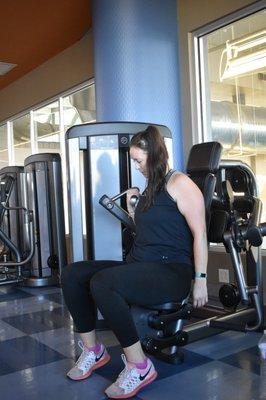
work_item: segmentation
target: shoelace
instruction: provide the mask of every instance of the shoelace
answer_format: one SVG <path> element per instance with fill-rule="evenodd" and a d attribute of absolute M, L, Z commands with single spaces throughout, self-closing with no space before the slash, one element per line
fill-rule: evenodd
<path fill-rule="evenodd" d="M 129 368 L 128 365 L 126 358 L 124 354 L 121 354 L 121 356 L 122 360 L 125 365 L 125 367 L 119 375 L 117 381 L 118 385 L 122 388 L 126 390 L 126 391 L 135 387 L 138 382 L 138 377 L 136 373 L 137 372 L 136 368 Z"/>
<path fill-rule="evenodd" d="M 125 367 L 121 372 L 118 377 L 117 381 L 119 382 L 117 383 L 122 383 L 123 380 L 129 378 L 130 376 L 130 369 L 128 367 L 127 361 L 125 355 L 123 354 L 121 354 L 121 357 L 123 362 L 125 366 Z"/>
<path fill-rule="evenodd" d="M 77 367 L 83 371 L 86 371 L 93 363 L 95 361 L 93 355 L 94 357 L 94 352 L 90 351 L 88 353 L 85 349 L 83 342 L 80 339 L 78 342 L 78 346 L 81 348 L 82 352 L 79 358 L 76 363 Z"/>

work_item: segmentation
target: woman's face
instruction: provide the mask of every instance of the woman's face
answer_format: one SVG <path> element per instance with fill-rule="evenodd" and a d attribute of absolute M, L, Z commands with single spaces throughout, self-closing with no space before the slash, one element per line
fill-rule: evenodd
<path fill-rule="evenodd" d="M 147 152 L 137 147 L 133 146 L 131 147 L 130 148 L 130 156 L 133 161 L 135 165 L 135 168 L 141 172 L 145 177 L 146 178 L 148 178 L 147 163 L 147 159 L 148 155 Z"/>

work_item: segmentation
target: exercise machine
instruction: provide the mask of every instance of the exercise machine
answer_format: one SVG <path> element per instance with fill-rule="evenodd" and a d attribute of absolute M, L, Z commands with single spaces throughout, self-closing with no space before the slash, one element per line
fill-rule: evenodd
<path fill-rule="evenodd" d="M 242 330 L 253 329 L 260 329 L 263 323 L 261 264 L 260 248 L 249 242 L 251 226 L 264 235 L 264 226 L 259 223 L 259 216 L 255 208 L 256 184 L 252 171 L 241 162 L 220 161 L 222 147 L 217 141 L 193 146 L 188 161 L 187 172 L 203 192 L 205 201 L 209 241 L 223 243 L 231 258 L 237 279 L 238 290 L 237 295 L 243 296 L 239 304 L 232 310 L 222 306 L 222 311 L 204 308 L 203 316 L 195 315 L 199 312 L 193 309 L 187 298 L 180 304 L 171 303 L 157 306 L 152 309 L 132 309 L 140 335 L 143 339 L 143 346 L 158 357 L 170 362 L 182 362 L 183 356 L 179 347 L 190 341 L 229 329 L 229 321 L 233 329 L 237 327 Z M 146 129 L 149 124 L 120 122 L 118 123 L 99 123 L 74 126 L 67 131 L 67 147 L 69 186 L 71 239 L 73 255 L 73 261 L 92 259 L 107 259 L 122 260 L 125 256 L 130 244 L 124 228 L 128 227 L 127 232 L 134 232 L 134 224 L 126 210 L 125 192 L 129 187 L 138 186 L 141 192 L 144 188 L 144 179 L 132 167 L 129 155 L 129 142 L 131 135 Z M 230 189 L 228 181 L 232 184 L 233 170 L 246 170 L 248 188 L 245 193 L 251 192 L 249 200 L 233 199 L 226 189 Z M 169 128 L 158 126 L 167 145 L 171 161 L 172 157 L 172 141 Z M 247 271 L 244 272 L 241 253 L 245 256 L 247 247 L 249 256 L 253 253 L 253 263 L 246 266 Z M 244 241 L 248 247 L 238 246 L 235 232 L 241 224 L 242 237 L 247 236 Z M 237 205 L 254 207 L 249 211 L 240 213 L 241 209 L 237 209 Z M 249 227 L 245 234 L 242 228 L 245 224 Z M 194 316 L 187 324 L 186 321 L 190 316 Z M 230 209 L 230 197 L 234 209 Z M 216 225 L 219 229 L 220 233 L 213 229 Z M 108 193 L 120 193 L 113 196 Z"/>
<path fill-rule="evenodd" d="M 28 249 L 28 232 L 24 228 L 24 216 L 22 211 L 16 210 L 17 207 L 26 207 L 25 190 L 25 177 L 24 168 L 21 166 L 8 166 L 0 169 L 0 180 L 1 184 L 0 188 L 1 192 L 1 203 L 10 208 L 15 208 L 14 210 L 5 211 L 2 207 L 1 224 L 1 228 L 12 241 L 22 254 Z"/>
<path fill-rule="evenodd" d="M 32 211 L 23 206 L 19 206 L 21 199 L 20 185 L 23 185 L 23 180 L 20 179 L 23 172 L 22 167 L 5 167 L 0 172 L 0 194 L 1 198 L 0 209 L 0 241 L 2 245 L 0 257 L 0 285 L 15 283 L 22 283 L 25 277 L 25 271 L 28 272 L 28 265 L 34 253 L 36 239 L 34 226 L 33 215 Z"/>
<path fill-rule="evenodd" d="M 42 286 L 58 284 L 60 277 L 60 271 L 67 263 L 63 198 L 62 180 L 61 171 L 61 159 L 59 153 L 41 153 L 27 157 L 24 162 L 26 186 L 26 190 L 27 208 L 32 210 L 36 235 L 35 252 L 29 264 L 30 276 L 26 278 L 24 284 L 28 286 Z"/>
<path fill-rule="evenodd" d="M 151 124 L 132 122 L 111 122 L 109 123 L 93 123 L 72 126 L 66 133 L 69 186 L 70 240 L 71 244 L 73 261 L 77 261 L 89 259 L 94 260 L 107 259 L 122 260 L 124 255 L 123 232 L 119 223 L 100 206 L 98 201 L 103 193 L 120 193 L 124 191 L 130 186 L 136 186 L 144 189 L 145 179 L 132 167 L 129 155 L 129 145 L 130 137 L 136 133 L 144 130 Z M 172 159 L 172 139 L 170 131 L 167 127 L 157 125 L 164 138 L 170 157 L 170 164 Z M 126 205 L 125 198 L 121 197 L 116 203 L 124 209 Z"/>
<path fill-rule="evenodd" d="M 218 243 L 223 243 L 230 256 L 235 275 L 236 285 L 223 286 L 220 291 L 220 299 L 225 309 L 206 308 L 199 310 L 194 310 L 187 297 L 180 304 L 172 303 L 157 305 L 145 309 L 141 307 L 132 306 L 132 312 L 145 350 L 170 363 L 183 362 L 184 356 L 180 347 L 189 342 L 229 329 L 244 331 L 252 331 L 262 329 L 263 323 L 262 271 L 260 247 L 262 243 L 262 239 L 266 234 L 266 223 L 260 223 L 261 211 L 261 202 L 257 196 L 257 189 L 255 177 L 250 167 L 240 161 L 220 161 L 221 151 L 221 146 L 217 141 L 193 146 L 188 159 L 187 172 L 191 178 L 199 187 L 204 195 L 206 211 L 206 223 L 208 231 L 208 241 Z M 125 210 L 123 218 L 123 211 L 114 204 L 119 196 L 111 197 L 105 195 L 100 198 L 100 204 L 114 215 L 130 230 L 132 222 L 128 224 L 129 215 Z M 184 324 L 184 321 L 193 317 L 193 323 Z M 242 259 L 246 258 L 245 273 Z"/>

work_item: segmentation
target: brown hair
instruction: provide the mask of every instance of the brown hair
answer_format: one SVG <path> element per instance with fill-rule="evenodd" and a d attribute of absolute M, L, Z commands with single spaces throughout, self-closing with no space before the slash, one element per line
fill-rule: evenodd
<path fill-rule="evenodd" d="M 153 203 L 154 195 L 156 192 L 160 191 L 164 188 L 166 171 L 167 171 L 168 161 L 168 153 L 165 144 L 164 140 L 158 129 L 155 126 L 149 125 L 145 131 L 139 132 L 133 136 L 130 143 L 130 147 L 135 147 L 139 148 L 144 151 L 148 153 L 147 160 L 147 165 L 148 183 L 147 187 L 145 191 L 146 197 L 144 205 L 143 210 L 148 210 Z"/>

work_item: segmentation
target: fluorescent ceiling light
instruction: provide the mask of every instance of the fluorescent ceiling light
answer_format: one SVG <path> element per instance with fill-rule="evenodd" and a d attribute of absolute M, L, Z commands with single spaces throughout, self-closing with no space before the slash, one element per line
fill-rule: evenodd
<path fill-rule="evenodd" d="M 0 62 L 0 75 L 4 75 L 6 74 L 15 67 L 18 65 L 16 64 L 7 63 L 3 62 Z"/>
<path fill-rule="evenodd" d="M 225 69 L 221 78 L 222 81 L 231 78 L 240 76 L 246 74 L 251 73 L 264 67 L 266 67 L 266 50 L 260 52 L 254 53 L 246 56 L 233 59 L 227 62 L 227 65 Z"/>
<path fill-rule="evenodd" d="M 266 30 L 258 32 L 241 39 L 226 42 L 226 47 L 223 51 L 221 56 L 220 67 L 220 81 L 227 79 L 236 77 L 251 73 L 262 68 L 266 67 Z M 225 69 L 222 74 L 221 70 L 222 62 L 225 54 L 227 56 Z"/>

